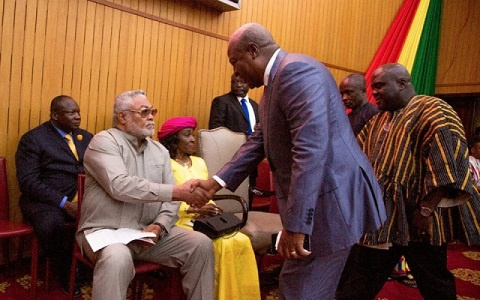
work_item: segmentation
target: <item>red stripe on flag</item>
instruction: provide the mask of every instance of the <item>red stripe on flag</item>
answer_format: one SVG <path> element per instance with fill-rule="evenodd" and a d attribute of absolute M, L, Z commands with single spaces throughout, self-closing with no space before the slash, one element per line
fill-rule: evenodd
<path fill-rule="evenodd" d="M 405 0 L 385 37 L 376 54 L 365 74 L 365 78 L 367 83 L 367 97 L 371 103 L 376 103 L 375 102 L 372 96 L 372 91 L 370 85 L 372 72 L 381 65 L 388 63 L 395 63 L 398 59 L 405 42 L 419 4 L 421 0 Z"/>

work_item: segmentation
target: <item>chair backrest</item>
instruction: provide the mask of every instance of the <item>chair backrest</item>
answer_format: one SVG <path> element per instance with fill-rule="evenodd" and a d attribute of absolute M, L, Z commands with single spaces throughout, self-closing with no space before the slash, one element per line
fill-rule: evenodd
<path fill-rule="evenodd" d="M 0 220 L 9 220 L 9 203 L 8 184 L 7 179 L 6 158 L 4 157 L 0 157 Z"/>
<path fill-rule="evenodd" d="M 77 198 L 78 204 L 76 222 L 76 227 L 74 228 L 78 228 L 79 223 L 81 214 L 81 207 L 84 194 L 85 184 L 85 174 L 83 173 L 79 173 L 77 176 Z"/>
<path fill-rule="evenodd" d="M 269 163 L 267 159 L 264 159 L 263 161 L 259 163 L 257 170 L 258 170 L 256 182 L 256 188 L 267 191 L 273 190 L 273 178 Z"/>
<path fill-rule="evenodd" d="M 229 162 L 241 145 L 246 142 L 246 136 L 241 133 L 234 132 L 224 127 L 220 127 L 210 130 L 202 129 L 198 131 L 198 154 L 205 160 L 209 173 L 210 177 L 216 174 L 225 163 Z M 229 190 L 223 189 L 216 194 L 234 194 L 246 199 L 248 199 L 248 177 L 237 189 L 234 193 L 230 192 Z M 238 205 L 236 205 L 234 211 L 238 211 Z"/>
<path fill-rule="evenodd" d="M 264 159 L 258 166 L 257 170 L 258 170 L 256 182 L 253 192 L 254 194 L 252 211 L 259 207 L 259 205 L 264 206 L 268 203 L 268 212 L 273 213 L 279 213 L 278 208 L 272 171 L 271 171 L 269 163 L 267 159 Z"/>

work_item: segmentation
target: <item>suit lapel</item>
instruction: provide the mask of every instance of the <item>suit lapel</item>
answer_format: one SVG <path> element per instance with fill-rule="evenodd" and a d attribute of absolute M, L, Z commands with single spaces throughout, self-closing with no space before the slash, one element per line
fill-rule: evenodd
<path fill-rule="evenodd" d="M 52 142 L 56 144 L 65 151 L 76 160 L 75 156 L 74 155 L 68 145 L 66 140 L 61 135 L 53 125 L 49 122 L 49 127 L 51 134 L 51 138 Z"/>
<path fill-rule="evenodd" d="M 78 156 L 79 156 L 79 160 L 80 162 L 83 158 L 84 153 L 86 149 L 87 144 L 82 140 L 85 138 L 86 138 L 81 132 L 77 131 L 75 132 L 73 132 L 73 140 L 75 144 Z"/>
<path fill-rule="evenodd" d="M 286 51 L 280 50 L 273 65 L 269 75 L 268 84 L 268 95 L 272 95 L 273 82 L 277 73 L 279 66 L 282 60 L 286 57 L 287 53 Z"/>
<path fill-rule="evenodd" d="M 268 80 L 268 84 L 266 88 L 264 86 L 264 92 L 262 96 L 262 100 L 261 100 L 263 108 L 263 113 L 260 119 L 264 121 L 262 126 L 264 133 L 264 141 L 266 144 L 265 151 L 268 158 L 269 145 L 269 141 L 268 134 L 270 130 L 269 125 L 270 124 L 269 119 L 271 117 L 275 117 L 270 115 L 270 106 L 272 103 L 271 99 L 273 87 L 273 83 L 281 61 L 284 59 L 287 53 L 281 49 L 277 56 L 270 72 Z"/>
<path fill-rule="evenodd" d="M 231 94 L 230 95 L 230 101 L 231 101 L 233 106 L 237 109 L 237 111 L 243 115 L 244 119 L 248 121 L 244 111 L 240 103 L 235 95 Z"/>

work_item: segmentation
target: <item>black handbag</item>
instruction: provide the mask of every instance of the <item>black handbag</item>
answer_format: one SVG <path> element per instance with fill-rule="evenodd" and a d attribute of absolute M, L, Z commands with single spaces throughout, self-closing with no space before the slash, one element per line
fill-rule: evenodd
<path fill-rule="evenodd" d="M 224 214 L 204 218 L 195 220 L 193 223 L 193 229 L 202 233 L 213 239 L 232 233 L 238 230 L 243 226 L 243 222 L 237 217 L 231 213 L 222 213 Z"/>

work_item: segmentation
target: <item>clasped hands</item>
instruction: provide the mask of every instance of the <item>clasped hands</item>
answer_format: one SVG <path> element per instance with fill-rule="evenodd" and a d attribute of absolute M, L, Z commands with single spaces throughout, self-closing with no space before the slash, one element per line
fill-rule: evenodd
<path fill-rule="evenodd" d="M 176 185 L 173 189 L 172 200 L 175 201 L 183 201 L 187 203 L 192 207 L 200 208 L 206 204 L 212 197 L 222 187 L 212 178 L 206 180 L 192 179 L 180 185 Z"/>

